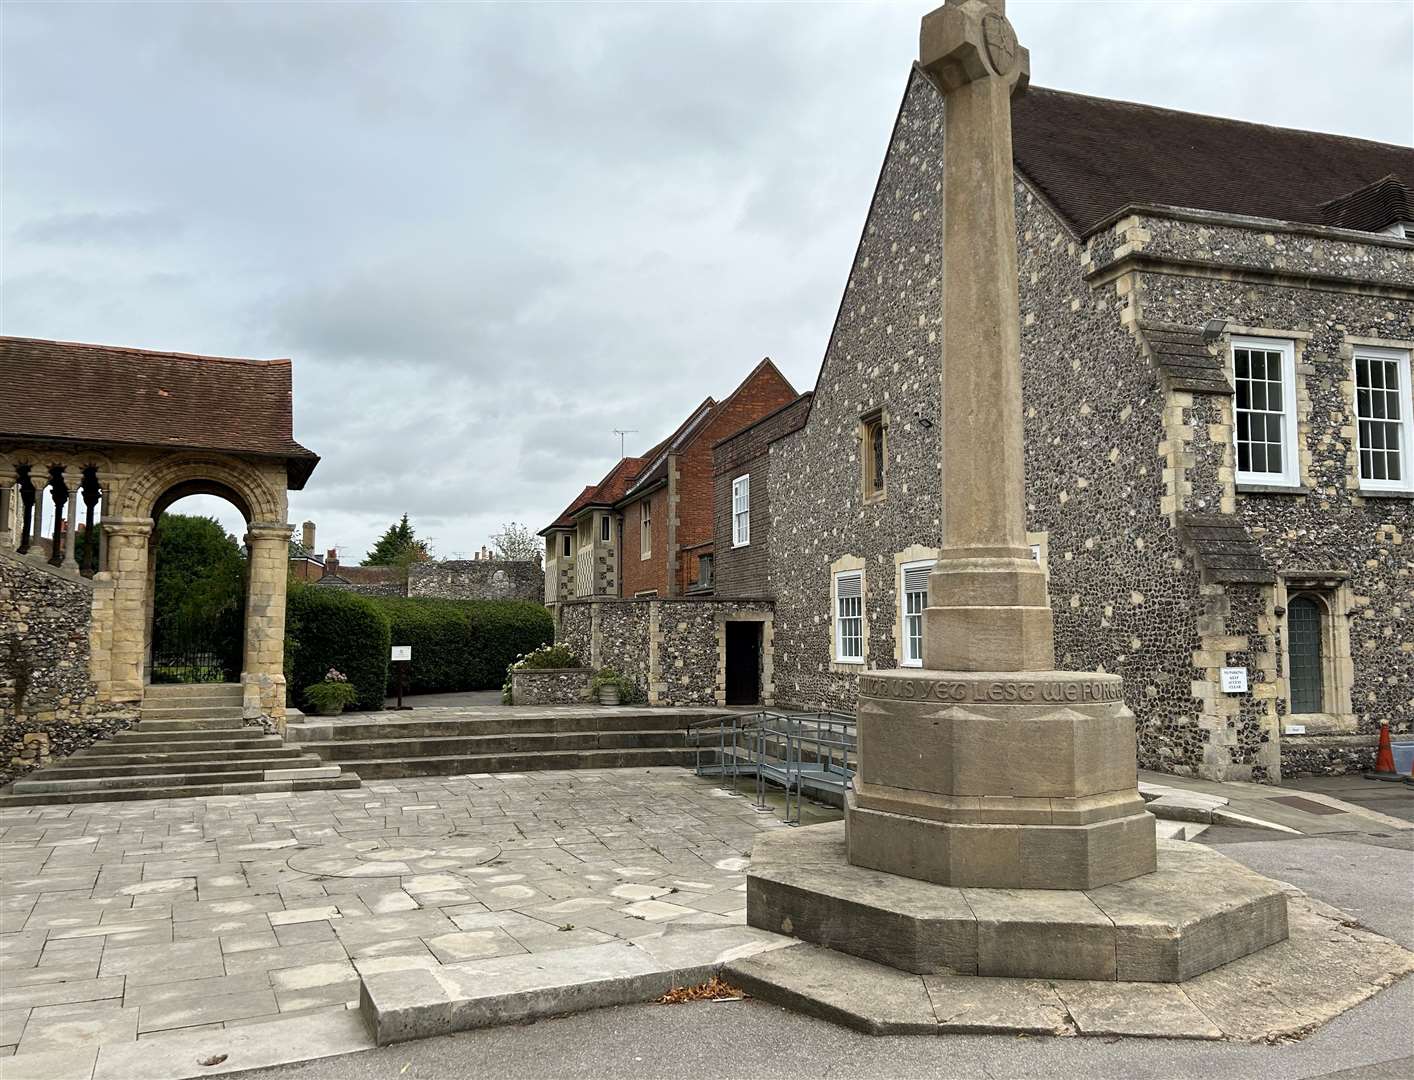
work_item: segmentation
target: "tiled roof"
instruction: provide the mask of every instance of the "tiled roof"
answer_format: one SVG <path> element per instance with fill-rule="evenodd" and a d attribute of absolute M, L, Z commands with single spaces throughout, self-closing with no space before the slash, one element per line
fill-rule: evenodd
<path fill-rule="evenodd" d="M 1139 337 L 1142 346 L 1170 388 L 1216 394 L 1231 394 L 1233 390 L 1221 360 L 1204 340 L 1200 329 L 1170 324 L 1149 322 L 1139 324 Z"/>
<path fill-rule="evenodd" d="M 1277 579 L 1259 546 L 1236 515 L 1224 514 L 1181 513 L 1178 518 L 1180 533 L 1194 550 L 1197 561 L 1206 581 L 1218 583 L 1272 583 Z"/>
<path fill-rule="evenodd" d="M 1033 87 L 1013 100 L 1014 163 L 1082 236 L 1090 234 L 1129 204 L 1171 206 L 1314 224 L 1330 224 L 1324 205 L 1351 195 L 1388 176 L 1414 189 L 1414 148 L 1313 132 L 1283 128 Z M 1353 227 L 1378 230 L 1391 222 L 1363 220 Z"/>
<path fill-rule="evenodd" d="M 1323 204 L 1320 209 L 1327 224 L 1338 227 L 1376 231 L 1384 229 L 1395 222 L 1414 221 L 1414 198 L 1408 185 L 1395 176 L 1390 174 L 1362 188 Z"/>
<path fill-rule="evenodd" d="M 679 450 L 690 441 L 693 433 L 704 427 L 717 406 L 715 400 L 709 396 L 690 414 L 673 434 L 644 455 L 644 469 L 621 496 L 630 494 L 666 477 L 668 451 Z"/>
<path fill-rule="evenodd" d="M 292 369 L 290 360 L 247 360 L 5 336 L 0 338 L 0 381 L 9 388 L 0 417 L 0 437 L 38 438 L 102 444 L 118 444 L 214 450 L 288 459 L 291 486 L 300 487 L 320 458 L 294 440 L 292 432 Z"/>

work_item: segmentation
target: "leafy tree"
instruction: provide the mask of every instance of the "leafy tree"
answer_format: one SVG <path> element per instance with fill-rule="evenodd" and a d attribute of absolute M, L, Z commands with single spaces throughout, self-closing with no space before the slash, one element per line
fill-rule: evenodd
<path fill-rule="evenodd" d="M 499 559 L 539 562 L 543 552 L 543 545 L 539 538 L 524 524 L 513 522 L 504 525 L 500 531 L 491 536 L 493 550 Z"/>
<path fill-rule="evenodd" d="M 212 518 L 167 513 L 158 522 L 154 600 L 153 681 L 209 681 L 233 678 L 240 670 L 244 623 L 246 560 L 242 547 Z"/>
<path fill-rule="evenodd" d="M 422 561 L 432 558 L 430 542 L 417 538 L 405 512 L 399 523 L 390 526 L 370 550 L 362 562 L 362 566 L 393 566 L 406 567 L 409 563 Z"/>
<path fill-rule="evenodd" d="M 163 515 L 158 526 L 154 607 L 154 617 L 163 620 L 175 617 L 214 619 L 233 611 L 240 612 L 244 605 L 245 556 L 242 548 L 214 518 L 169 513 Z"/>

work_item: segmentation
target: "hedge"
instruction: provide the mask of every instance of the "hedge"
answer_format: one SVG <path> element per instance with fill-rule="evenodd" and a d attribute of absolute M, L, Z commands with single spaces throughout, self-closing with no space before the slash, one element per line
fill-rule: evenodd
<path fill-rule="evenodd" d="M 388 616 L 366 596 L 333 588 L 310 585 L 291 579 L 287 593 L 285 667 L 288 698 L 292 704 L 305 707 L 303 688 L 321 680 L 329 668 L 337 668 L 358 690 L 357 709 L 380 709 L 383 704 L 389 664 L 390 630 Z"/>
<path fill-rule="evenodd" d="M 497 601 L 378 597 L 371 600 L 390 622 L 392 644 L 413 646 L 406 693 L 414 694 L 502 688 L 507 667 L 519 656 L 553 640 L 553 623 L 548 611 L 541 604 L 525 601 Z M 388 693 L 396 693 L 396 672 L 389 671 Z"/>

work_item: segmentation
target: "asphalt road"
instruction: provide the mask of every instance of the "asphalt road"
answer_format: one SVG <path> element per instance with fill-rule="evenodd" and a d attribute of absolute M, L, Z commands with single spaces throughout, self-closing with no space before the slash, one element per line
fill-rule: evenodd
<path fill-rule="evenodd" d="M 1080 1078 L 1084 1080 L 1166 1080 L 1185 1076 L 1210 1080 L 1411 1080 L 1414 1076 L 1414 979 L 1406 979 L 1298 1042 L 1275 1046 L 1151 1039 L 1033 1038 L 1012 1036 L 870 1037 L 757 1001 L 612 1008 L 527 1025 L 464 1033 L 246 1074 L 261 1080 L 452 1080 L 456 1078 L 505 1078 L 509 1080 L 661 1080 L 752 1077 L 881 1080 L 896 1078 Z M 1289 882 L 1345 910 L 1370 927 L 1414 949 L 1414 834 L 1319 836 L 1274 840 L 1272 832 L 1214 828 L 1202 840 L 1261 872 Z"/>

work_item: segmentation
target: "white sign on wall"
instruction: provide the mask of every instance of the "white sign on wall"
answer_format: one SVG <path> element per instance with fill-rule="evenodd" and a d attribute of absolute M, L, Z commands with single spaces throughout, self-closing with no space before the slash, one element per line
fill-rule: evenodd
<path fill-rule="evenodd" d="M 391 661 L 410 661 L 412 651 L 411 646 L 391 646 Z"/>
<path fill-rule="evenodd" d="M 1303 735 L 1307 732 L 1305 725 L 1292 724 L 1284 726 L 1284 734 L 1293 735 Z"/>
<path fill-rule="evenodd" d="M 1223 667 L 1220 671 L 1221 690 L 1226 693 L 1245 693 L 1248 689 L 1248 670 L 1244 667 Z"/>

